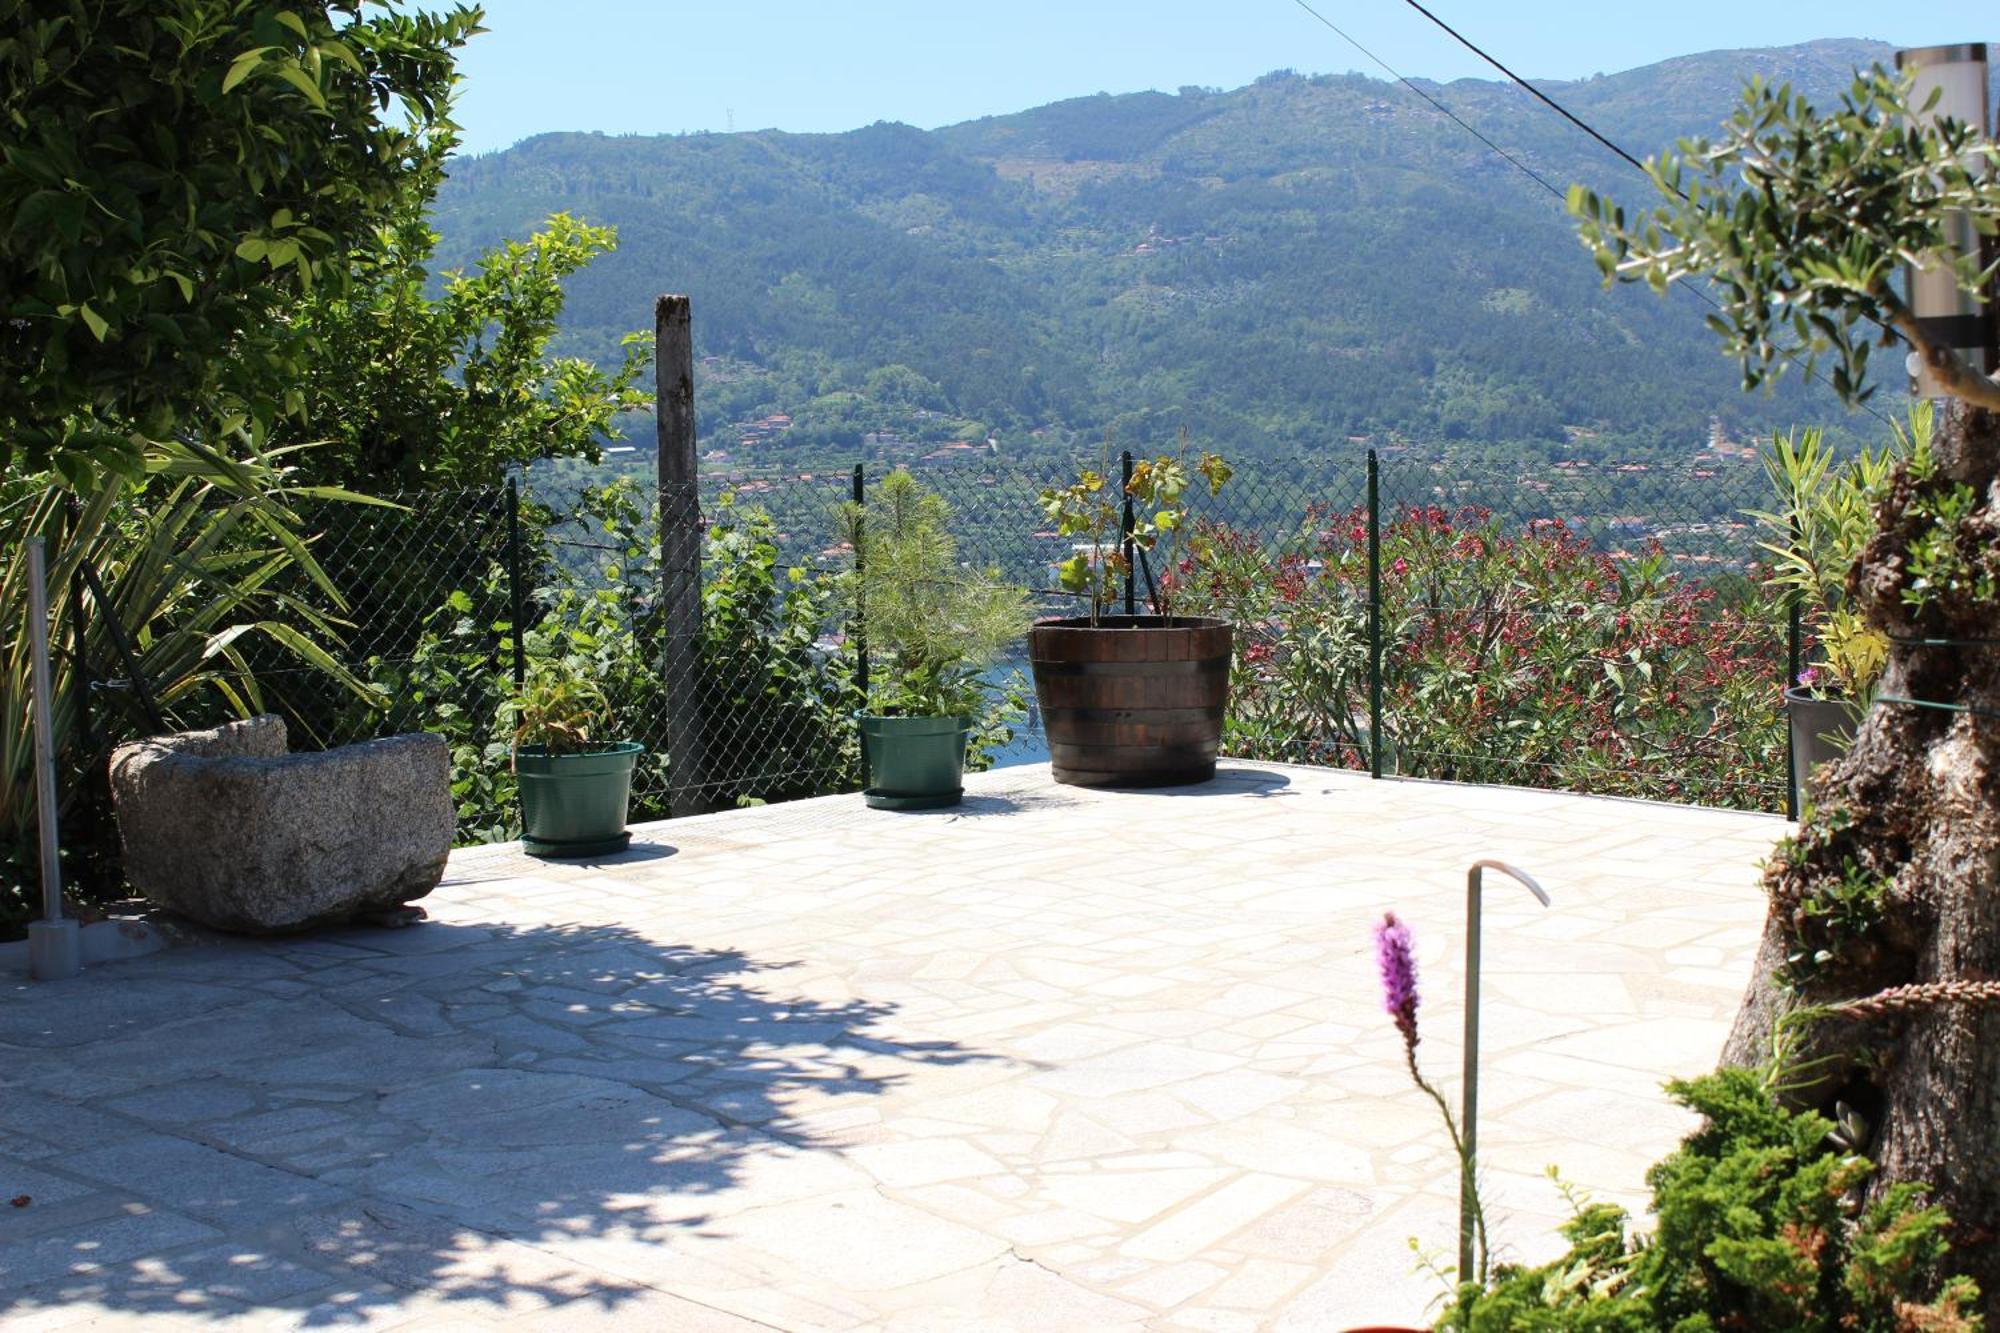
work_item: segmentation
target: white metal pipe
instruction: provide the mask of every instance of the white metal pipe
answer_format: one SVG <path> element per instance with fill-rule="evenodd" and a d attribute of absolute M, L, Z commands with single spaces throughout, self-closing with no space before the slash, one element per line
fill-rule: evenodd
<path fill-rule="evenodd" d="M 1990 375 L 1997 369 L 1995 333 L 1986 301 L 1960 287 L 1950 262 L 1958 257 L 1982 255 L 1982 239 L 1969 212 L 1958 212 L 1945 219 L 1945 253 L 1927 257 L 1930 262 L 1905 267 L 1909 307 L 1932 340 L 1955 351 L 1971 368 Z M 1896 67 L 1912 76 L 1910 104 L 1914 120 L 1927 126 L 1947 117 L 1969 125 L 1982 138 L 1990 132 L 1987 44 L 1963 43 L 1898 51 Z M 1912 361 L 1913 392 L 1924 398 L 1944 396 L 1945 390 L 1930 369 Z M 1972 155 L 1964 162 L 1969 170 L 1984 171 L 1983 160 Z"/>
<path fill-rule="evenodd" d="M 1484 858 L 1473 863 L 1467 877 L 1464 1005 L 1460 1127 L 1462 1150 L 1460 1193 L 1459 1277 L 1461 1284 L 1478 1279 L 1474 1269 L 1475 1218 L 1473 1201 L 1476 1182 L 1472 1177 L 1477 1148 L 1479 1053 L 1479 1018 L 1482 947 L 1483 871 L 1490 869 L 1503 873 L 1524 885 L 1545 908 L 1552 902 L 1548 894 L 1531 875 L 1499 859 Z"/>
<path fill-rule="evenodd" d="M 44 918 L 51 923 L 62 919 L 62 882 L 59 845 L 58 803 L 53 736 L 45 539 L 37 534 L 27 540 L 27 556 L 29 585 L 32 711 Z"/>

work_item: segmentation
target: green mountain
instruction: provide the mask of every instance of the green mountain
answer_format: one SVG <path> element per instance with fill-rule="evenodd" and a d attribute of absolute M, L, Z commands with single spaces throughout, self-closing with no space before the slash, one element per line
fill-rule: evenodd
<path fill-rule="evenodd" d="M 1308 77 L 1282 70 L 1241 89 L 1090 96 L 928 132 L 888 122 L 842 134 L 737 133 L 659 137 L 550 134 L 455 164 L 437 212 L 450 261 L 565 209 L 619 227 L 620 248 L 573 282 L 566 327 L 572 348 L 607 355 L 621 334 L 647 324 L 655 293 L 685 290 L 694 299 L 702 437 L 745 462 L 897 455 L 990 434 L 1010 453 L 1068 450 L 1111 429 L 1122 443 L 1157 444 L 1186 426 L 1198 442 L 1242 455 L 1351 450 L 1360 438 L 1427 448 L 1566 456 L 1690 452 L 1706 442 L 1714 418 L 1739 439 L 1776 425 L 1844 417 L 1829 390 L 1791 378 L 1775 397 L 1742 394 L 1691 296 L 1603 290 L 1556 197 L 1403 87 L 1356 74 Z M 1552 95 L 1640 156 L 1717 125 L 1753 73 L 1831 101 L 1858 65 L 1890 56 L 1883 44 L 1832 39 L 1784 49 L 1710 52 L 1609 76 L 1545 85 Z M 1507 83 L 1465 80 L 1424 88 L 1559 190 L 1579 179 L 1644 204 L 1652 187 L 1609 153 Z"/>

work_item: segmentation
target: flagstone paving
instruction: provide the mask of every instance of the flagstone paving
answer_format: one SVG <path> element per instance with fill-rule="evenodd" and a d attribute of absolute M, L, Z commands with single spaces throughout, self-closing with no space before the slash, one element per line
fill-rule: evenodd
<path fill-rule="evenodd" d="M 0 1201 L 0 1289 L 0 1324 L 19 1330 L 122 1326 L 465 1329 L 1316 1330 L 1421 1317 L 1439 1282 L 1415 1269 L 1410 1239 L 1443 1258 L 1455 1243 L 1455 1164 L 1381 1010 L 1368 927 L 1391 907 L 1416 931 L 1423 974 L 1423 1064 L 1455 1097 L 1464 869 L 1475 856 L 1502 854 L 1541 878 L 1556 900 L 1546 911 L 1504 879 L 1488 886 L 1482 1145 L 1495 1243 L 1523 1259 L 1550 1254 L 1564 1205 L 1543 1167 L 1600 1196 L 1642 1206 L 1642 1170 L 1686 1128 L 1657 1085 L 1712 1063 L 1748 970 L 1761 911 L 1755 867 L 1785 825 L 1766 817 L 1238 762 L 1207 788 L 1101 794 L 1051 786 L 1044 767 L 978 775 L 958 811 L 892 815 L 846 796 L 646 826 L 628 855 L 591 866 L 533 863 L 507 847 L 457 852 L 424 926 L 261 942 L 205 939 L 56 984 L 0 987 Z"/>

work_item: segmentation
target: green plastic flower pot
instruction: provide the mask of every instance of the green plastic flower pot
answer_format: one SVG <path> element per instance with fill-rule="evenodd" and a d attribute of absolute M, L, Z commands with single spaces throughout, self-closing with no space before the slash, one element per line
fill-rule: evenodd
<path fill-rule="evenodd" d="M 898 810 L 935 809 L 957 804 L 963 796 L 962 779 L 970 719 L 965 717 L 897 717 L 857 714 L 871 785 L 863 792 L 867 804 L 872 808 Z"/>
<path fill-rule="evenodd" d="M 632 773 L 643 746 L 635 742 L 623 742 L 597 750 L 573 753 L 551 753 L 541 747 L 521 747 L 514 757 L 523 816 L 523 848 L 529 855 L 569 859 L 624 851 L 631 837 L 626 829 Z"/>

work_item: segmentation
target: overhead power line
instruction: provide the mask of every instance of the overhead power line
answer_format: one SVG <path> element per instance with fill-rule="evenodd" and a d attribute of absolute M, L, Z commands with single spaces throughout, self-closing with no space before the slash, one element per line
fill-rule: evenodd
<path fill-rule="evenodd" d="M 1298 7 L 1349 44 L 1396 80 L 1559 200 L 1567 201 L 1567 193 L 1455 113 L 1449 106 L 1419 86 L 1329 19 L 1306 0 L 1292 0 Z M 1446 23 L 1417 0 L 1403 1 L 1484 61 L 1651 180 L 1652 174 L 1641 160 L 1537 88 Z M 1710 294 L 1678 278 L 1671 286 L 1692 295 L 1719 313 L 1723 308 Z M 1833 385 L 1802 359 L 1799 353 L 1779 353 L 1828 389 Z M 1871 404 L 1864 401 L 1856 404 L 1885 425 L 1894 424 Z M 1675 190 L 1685 200 L 1685 193 Z"/>
<path fill-rule="evenodd" d="M 1641 160 L 1550 97 L 1538 87 L 1516 73 L 1496 58 L 1471 41 L 1417 0 L 1404 0 L 1408 5 L 1445 32 L 1467 49 L 1603 146 L 1642 173 L 1650 176 L 1650 172 Z"/>
<path fill-rule="evenodd" d="M 1393 78 L 1477 140 L 1538 184 L 1557 199 L 1566 199 L 1565 192 L 1455 113 L 1449 106 L 1397 71 L 1384 60 L 1304 0 L 1293 0 L 1296 5 L 1372 61 Z"/>

